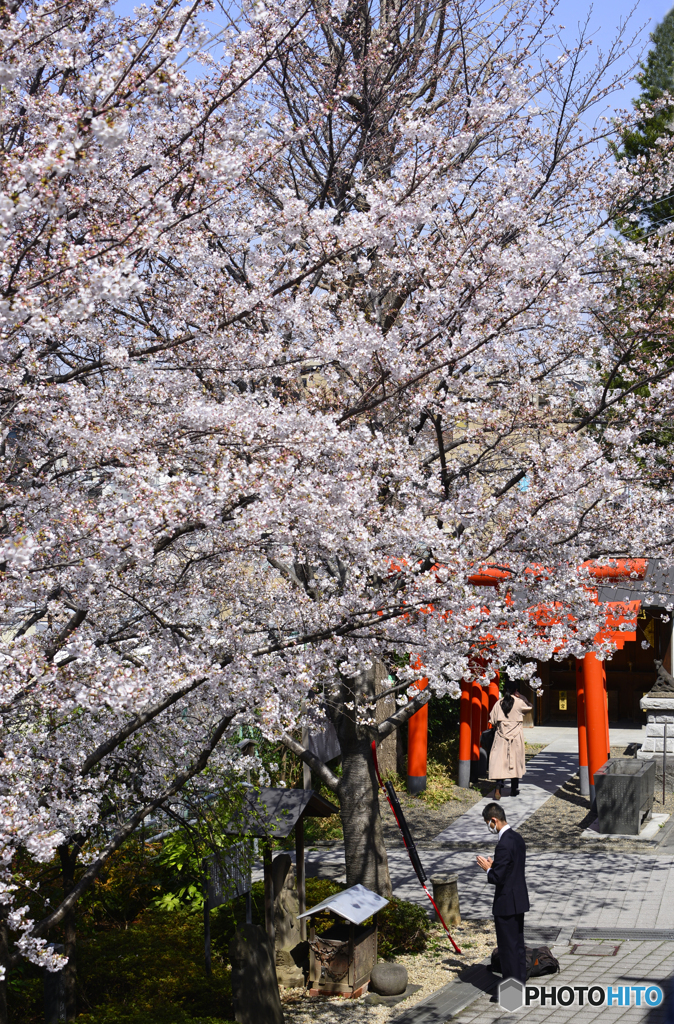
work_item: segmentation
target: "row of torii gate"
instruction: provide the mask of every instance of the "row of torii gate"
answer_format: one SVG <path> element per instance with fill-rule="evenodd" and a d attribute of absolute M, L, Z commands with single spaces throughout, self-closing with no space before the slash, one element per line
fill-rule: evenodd
<path fill-rule="evenodd" d="M 591 652 L 576 661 L 577 718 L 580 784 L 581 794 L 595 801 L 594 775 L 610 757 L 608 709 L 605 663 Z M 500 694 L 498 673 L 490 681 L 462 680 L 460 705 L 459 756 L 458 786 L 466 788 L 470 785 L 472 766 L 480 760 L 480 736 L 489 726 L 489 715 Z M 408 790 L 415 795 L 426 788 L 427 764 L 428 704 L 410 718 L 408 726 Z M 606 613 L 606 627 L 595 637 L 595 643 L 611 639 L 620 650 L 628 640 L 636 640 L 636 620 L 642 601 L 638 599 L 624 602 L 604 602 Z M 610 566 L 587 562 L 583 566 L 596 584 L 643 580 L 647 566 L 647 559 L 612 559 Z M 489 567 L 469 578 L 469 582 L 477 586 L 497 587 L 511 576 L 506 570 Z M 422 679 L 419 684 L 423 688 L 428 682 Z"/>

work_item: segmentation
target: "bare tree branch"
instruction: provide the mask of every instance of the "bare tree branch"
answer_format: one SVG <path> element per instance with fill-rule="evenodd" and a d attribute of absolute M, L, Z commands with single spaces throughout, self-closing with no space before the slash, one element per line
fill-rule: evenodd
<path fill-rule="evenodd" d="M 378 726 L 376 732 L 378 740 L 382 740 L 407 721 L 410 717 L 424 706 L 430 701 L 432 694 L 429 688 L 426 688 L 412 701 L 396 712 Z"/>
<path fill-rule="evenodd" d="M 339 778 L 330 771 L 325 764 L 294 740 L 286 733 L 282 733 L 281 740 L 285 746 L 302 759 L 321 780 L 333 791 L 337 791 L 339 783 Z"/>

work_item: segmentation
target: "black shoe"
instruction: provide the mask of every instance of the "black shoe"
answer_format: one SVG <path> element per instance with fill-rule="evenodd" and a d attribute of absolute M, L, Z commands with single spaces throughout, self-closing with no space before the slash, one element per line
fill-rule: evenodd
<path fill-rule="evenodd" d="M 519 795 L 519 787 L 511 787 L 511 797 L 515 797 Z"/>

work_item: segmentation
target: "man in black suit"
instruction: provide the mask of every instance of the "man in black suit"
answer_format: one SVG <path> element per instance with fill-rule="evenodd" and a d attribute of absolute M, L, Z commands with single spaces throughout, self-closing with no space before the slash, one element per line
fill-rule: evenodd
<path fill-rule="evenodd" d="M 526 984 L 526 957 L 523 931 L 524 915 L 530 908 L 525 876 L 526 847 L 523 838 L 508 825 L 503 808 L 497 802 L 491 802 L 484 808 L 483 817 L 490 830 L 499 835 L 494 858 L 477 856 L 477 864 L 487 872 L 487 881 L 496 886 L 493 904 L 493 911 L 497 942 L 503 978 L 514 978 Z"/>

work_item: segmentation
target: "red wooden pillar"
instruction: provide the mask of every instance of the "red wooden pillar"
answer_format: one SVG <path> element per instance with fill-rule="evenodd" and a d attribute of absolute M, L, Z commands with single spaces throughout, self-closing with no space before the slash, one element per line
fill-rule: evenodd
<path fill-rule="evenodd" d="M 415 795 L 426 789 L 427 781 L 427 750 L 428 728 L 428 703 L 408 719 L 408 764 L 407 787 L 410 794 Z M 424 677 L 415 683 L 420 690 L 427 687 L 428 679 Z"/>
<path fill-rule="evenodd" d="M 586 723 L 585 708 L 585 698 L 583 664 L 583 660 L 575 658 L 576 677 L 577 713 L 578 735 L 580 792 L 582 796 L 589 797 L 590 793 L 589 785 Z"/>
<path fill-rule="evenodd" d="M 473 680 L 471 690 L 471 774 L 473 781 L 476 781 L 480 755 L 480 742 L 482 715 L 482 688 L 478 680 Z"/>
<path fill-rule="evenodd" d="M 595 801 L 594 774 L 601 768 L 608 758 L 607 735 L 607 704 L 605 692 L 605 674 L 603 662 L 598 660 L 593 652 L 585 655 L 583 667 L 586 729 L 588 756 L 588 769 L 590 797 L 593 806 Z"/>
<path fill-rule="evenodd" d="M 500 677 L 498 671 L 495 676 L 491 680 L 488 689 L 489 711 L 490 713 L 495 704 L 500 699 L 500 685 L 499 687 Z"/>
<path fill-rule="evenodd" d="M 459 746 L 459 757 L 458 786 L 464 788 L 469 788 L 472 739 L 471 716 L 471 682 L 462 679 L 461 688 L 460 709 Z"/>
<path fill-rule="evenodd" d="M 489 725 L 489 714 L 490 710 L 489 703 L 489 688 L 483 685 L 481 688 L 482 692 L 481 696 L 482 700 L 481 729 L 481 733 L 487 729 Z"/>

